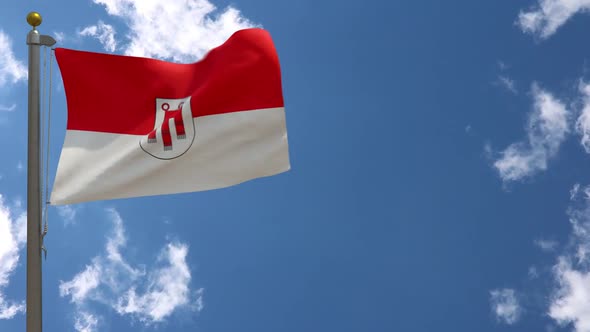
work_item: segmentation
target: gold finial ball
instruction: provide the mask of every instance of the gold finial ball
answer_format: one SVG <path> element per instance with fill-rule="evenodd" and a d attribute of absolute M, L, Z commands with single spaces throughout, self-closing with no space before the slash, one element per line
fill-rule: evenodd
<path fill-rule="evenodd" d="M 40 25 L 42 21 L 42 19 L 41 15 L 37 12 L 30 12 L 27 16 L 27 21 L 31 26 L 36 27 Z"/>

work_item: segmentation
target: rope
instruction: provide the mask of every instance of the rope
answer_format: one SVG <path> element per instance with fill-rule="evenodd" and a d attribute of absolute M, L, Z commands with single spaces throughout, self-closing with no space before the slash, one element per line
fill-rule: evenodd
<path fill-rule="evenodd" d="M 49 91 L 48 104 L 47 127 L 47 139 L 46 146 L 47 144 L 46 151 L 47 151 L 46 156 L 46 173 L 45 184 L 46 182 L 45 191 L 45 208 L 46 210 L 49 203 L 48 193 L 49 185 L 49 181 L 48 177 L 49 173 L 49 164 L 50 136 L 51 121 L 52 101 L 52 79 L 53 75 L 52 73 L 53 69 L 53 65 L 54 49 L 50 49 L 50 57 L 49 80 Z"/>
<path fill-rule="evenodd" d="M 47 254 L 47 250 L 44 245 L 44 238 L 48 231 L 48 215 L 47 211 L 49 203 L 48 199 L 49 195 L 49 167 L 50 145 L 51 109 L 52 111 L 52 92 L 53 62 L 54 50 L 50 49 L 49 74 L 49 85 L 47 119 L 47 138 L 45 139 L 46 147 L 44 156 L 46 161 L 45 167 L 41 167 L 44 171 L 45 176 L 41 186 L 46 190 L 42 194 L 44 198 L 43 202 L 44 206 L 43 213 L 44 223 L 42 235 L 42 251 L 44 252 L 46 260 Z M 44 66 L 43 99 L 45 102 L 45 88 L 47 80 L 46 75 L 46 55 L 47 47 L 44 47 Z M 42 133 L 42 144 L 45 137 L 45 121 L 42 119 Z M 43 107 L 42 118 L 45 114 L 45 104 L 44 102 Z"/>
<path fill-rule="evenodd" d="M 40 143 L 39 141 L 40 147 L 39 151 L 40 155 L 40 161 L 43 161 L 45 151 L 41 148 L 44 146 L 45 134 L 45 121 L 46 105 L 45 101 L 46 95 L 46 87 L 47 67 L 46 63 L 47 53 L 46 47 L 43 47 L 43 53 L 42 84 L 41 101 L 40 124 L 41 128 Z M 45 171 L 41 162 L 39 166 L 40 176 L 41 181 Z M 41 194 L 41 202 L 44 202 L 43 196 L 43 192 L 44 184 L 42 180 L 40 184 Z"/>

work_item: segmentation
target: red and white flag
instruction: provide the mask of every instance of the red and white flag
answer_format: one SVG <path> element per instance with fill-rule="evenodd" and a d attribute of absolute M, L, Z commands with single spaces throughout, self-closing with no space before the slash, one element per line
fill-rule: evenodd
<path fill-rule="evenodd" d="M 50 201 L 54 205 L 110 199 L 198 191 L 226 187 L 256 178 L 277 174 L 290 169 L 279 61 L 270 35 L 263 29 L 245 29 L 237 32 L 222 45 L 210 51 L 203 60 L 192 64 L 177 64 L 152 59 L 56 49 L 56 56 L 62 76 L 68 105 L 67 130 Z"/>

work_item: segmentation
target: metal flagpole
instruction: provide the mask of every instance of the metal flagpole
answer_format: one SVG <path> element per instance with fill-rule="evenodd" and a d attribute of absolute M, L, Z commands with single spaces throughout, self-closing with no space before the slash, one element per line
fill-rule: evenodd
<path fill-rule="evenodd" d="M 36 28 L 42 21 L 40 13 L 32 12 L 27 15 L 27 22 L 34 28 L 27 34 L 27 45 L 29 45 L 28 92 L 28 122 L 27 201 L 27 259 L 26 318 L 26 332 L 42 332 L 42 291 L 41 258 L 41 205 L 40 160 L 40 98 L 39 94 L 40 78 L 40 46 L 52 46 L 56 42 L 51 36 L 40 35 Z"/>

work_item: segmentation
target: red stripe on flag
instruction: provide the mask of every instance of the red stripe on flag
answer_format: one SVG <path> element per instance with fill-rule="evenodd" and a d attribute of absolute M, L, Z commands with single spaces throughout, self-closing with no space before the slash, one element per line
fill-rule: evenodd
<path fill-rule="evenodd" d="M 283 101 L 279 60 L 269 33 L 261 29 L 245 29 L 237 32 L 222 45 L 210 51 L 203 60 L 192 64 L 178 64 L 152 59 L 77 51 L 59 48 L 55 52 L 64 83 L 68 107 L 67 129 L 139 135 L 148 134 L 154 127 L 156 111 L 156 98 L 180 99 L 191 96 L 191 107 L 194 117 L 242 111 L 279 107 L 283 107 Z"/>

